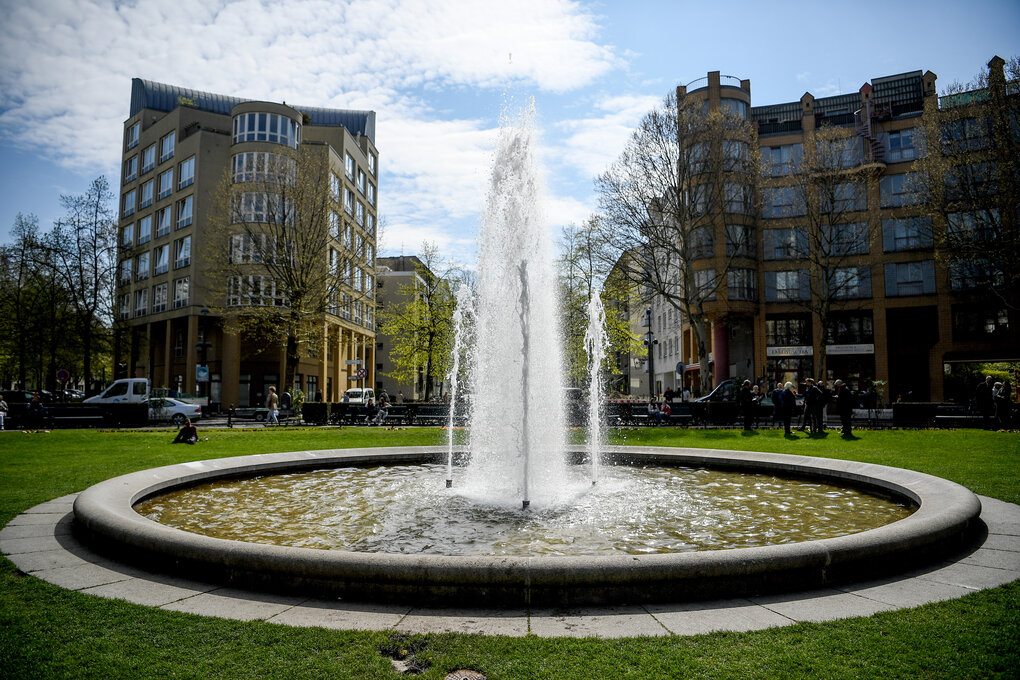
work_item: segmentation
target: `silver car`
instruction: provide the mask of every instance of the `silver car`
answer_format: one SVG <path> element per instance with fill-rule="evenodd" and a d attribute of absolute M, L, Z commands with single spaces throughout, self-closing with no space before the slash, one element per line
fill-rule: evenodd
<path fill-rule="evenodd" d="M 184 425 L 186 419 L 190 419 L 193 423 L 201 418 L 201 406 L 185 403 L 168 397 L 149 398 L 149 422 L 168 421 L 179 427 Z"/>

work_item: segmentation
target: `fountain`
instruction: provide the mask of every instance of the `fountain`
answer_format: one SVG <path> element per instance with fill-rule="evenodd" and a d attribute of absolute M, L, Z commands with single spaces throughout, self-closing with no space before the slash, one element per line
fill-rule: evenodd
<path fill-rule="evenodd" d="M 584 339 L 584 345 L 588 356 L 589 378 L 589 392 L 587 422 L 587 430 L 588 442 L 587 451 L 591 466 L 591 480 L 593 485 L 598 483 L 601 450 L 605 448 L 604 421 L 605 395 L 602 366 L 609 343 L 605 328 L 605 313 L 601 298 L 601 288 L 596 285 L 591 292 L 588 310 L 589 323 Z"/>
<path fill-rule="evenodd" d="M 460 360 L 472 325 L 473 307 L 470 288 L 463 284 L 458 288 L 456 307 L 453 315 L 454 333 L 454 344 L 451 370 L 448 378 L 451 385 L 451 396 L 447 430 L 448 439 L 446 487 L 451 489 L 453 481 L 455 415 L 459 403 L 458 399 L 461 379 Z"/>
<path fill-rule="evenodd" d="M 981 506 L 972 492 L 945 480 L 900 469 L 844 461 L 777 454 L 671 448 L 605 446 L 600 433 L 602 395 L 598 371 L 606 347 L 599 291 L 592 291 L 586 345 L 590 363 L 588 440 L 584 446 L 566 445 L 551 240 L 541 217 L 539 184 L 533 158 L 533 105 L 512 124 L 502 125 L 480 239 L 471 370 L 471 427 L 467 447 L 454 447 L 452 421 L 446 446 L 294 452 L 201 461 L 142 471 L 97 484 L 79 495 L 74 504 L 76 530 L 102 549 L 201 578 L 323 596 L 385 601 L 510 606 L 597 604 L 709 598 L 808 588 L 904 569 L 961 547 L 977 526 Z M 298 502 L 274 513 L 320 514 L 312 524 L 340 536 L 339 544 L 268 544 L 248 533 L 217 537 L 190 523 L 182 530 L 139 514 L 139 502 L 167 505 L 163 495 L 226 479 L 247 481 L 293 475 L 298 478 Z M 791 495 L 821 509 L 803 524 L 825 516 L 837 531 L 776 538 L 769 525 L 793 503 L 783 499 L 764 512 L 759 499 L 777 476 L 795 483 L 839 485 L 813 497 L 802 487 Z M 829 518 L 833 498 L 847 488 L 889 498 L 916 511 L 892 515 L 853 534 L 843 531 L 858 504 L 855 495 L 843 520 Z M 706 489 L 765 515 L 759 540 L 748 542 L 735 536 L 750 530 L 721 521 L 731 510 L 705 503 L 687 492 Z M 682 507 L 700 525 L 721 525 L 722 539 L 691 549 L 687 528 L 669 516 Z M 455 338 L 454 386 L 471 308 L 470 292 L 458 290 L 459 332 Z M 355 522 L 337 508 L 368 517 L 367 545 L 344 532 Z M 310 481 L 312 475 L 335 475 L 332 494 Z M 246 511 L 268 524 L 265 507 L 258 501 Z M 237 503 L 230 503 L 197 524 L 212 524 Z M 374 536 L 394 530 L 398 542 L 377 545 Z M 379 519 L 392 499 L 408 503 Z M 612 533 L 608 548 L 595 540 Z M 288 519 L 282 520 L 285 535 L 292 533 Z M 374 498 L 362 506 L 362 490 Z M 524 540 L 507 535 L 522 529 Z M 746 474 L 766 479 L 747 483 Z"/>

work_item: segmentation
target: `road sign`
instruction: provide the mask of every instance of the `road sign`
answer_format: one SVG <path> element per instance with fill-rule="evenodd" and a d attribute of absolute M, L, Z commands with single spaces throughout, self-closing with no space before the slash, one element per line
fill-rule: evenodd
<path fill-rule="evenodd" d="M 682 375 L 685 371 L 685 364 L 682 362 L 678 362 L 675 369 L 676 373 Z"/>
<path fill-rule="evenodd" d="M 209 370 L 208 366 L 198 365 L 196 367 L 196 382 L 209 382 Z"/>
<path fill-rule="evenodd" d="M 362 360 L 358 359 L 354 360 L 347 360 L 346 363 L 348 365 L 360 365 L 362 364 Z"/>
<path fill-rule="evenodd" d="M 368 374 L 367 370 L 363 368 L 362 368 L 358 370 L 356 375 L 360 379 L 364 379 Z"/>
<path fill-rule="evenodd" d="M 67 382 L 70 378 L 70 372 L 66 369 L 59 369 L 56 374 L 57 380 L 61 382 Z"/>

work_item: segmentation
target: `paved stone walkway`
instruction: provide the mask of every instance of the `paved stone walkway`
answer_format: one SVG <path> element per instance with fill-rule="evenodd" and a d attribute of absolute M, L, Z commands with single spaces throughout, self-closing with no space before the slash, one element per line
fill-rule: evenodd
<path fill-rule="evenodd" d="M 706 602 L 604 607 L 562 610 L 433 609 L 405 606 L 369 604 L 275 595 L 236 589 L 144 571 L 97 554 L 71 536 L 73 494 L 37 506 L 14 518 L 0 533 L 0 549 L 21 571 L 64 588 L 164 609 L 239 620 L 261 620 L 284 625 L 367 630 L 391 630 L 416 633 L 439 632 L 581 637 L 592 636 L 607 638 L 641 636 L 693 635 L 715 631 L 749 631 L 807 621 L 818 622 L 861 616 L 955 598 L 1020 579 L 1020 506 L 981 496 L 982 516 L 989 534 L 977 549 L 923 569 L 886 579 L 799 593 Z"/>

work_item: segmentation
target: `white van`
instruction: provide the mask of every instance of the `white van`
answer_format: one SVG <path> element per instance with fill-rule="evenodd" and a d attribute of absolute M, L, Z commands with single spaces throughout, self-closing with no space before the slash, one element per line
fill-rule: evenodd
<path fill-rule="evenodd" d="M 145 403 L 149 397 L 149 382 L 146 378 L 117 379 L 101 394 L 85 399 L 84 403 L 102 404 L 107 403 Z"/>
<path fill-rule="evenodd" d="M 347 398 L 347 403 L 361 405 L 366 405 L 370 398 L 375 404 L 375 394 L 373 388 L 351 388 L 346 391 L 344 396 Z"/>

